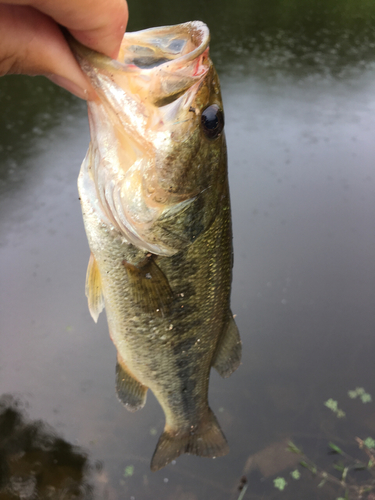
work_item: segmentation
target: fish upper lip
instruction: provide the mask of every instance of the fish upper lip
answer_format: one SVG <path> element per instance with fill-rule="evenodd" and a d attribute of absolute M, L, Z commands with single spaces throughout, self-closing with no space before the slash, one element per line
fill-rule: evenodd
<path fill-rule="evenodd" d="M 134 39 L 138 43 L 141 38 L 147 39 L 150 34 L 161 34 L 175 31 L 177 27 L 181 33 L 188 32 L 190 42 L 194 39 L 200 38 L 199 45 L 194 49 L 183 55 L 172 58 L 158 65 L 159 68 L 172 65 L 173 66 L 179 66 L 184 65 L 198 58 L 207 49 L 210 39 L 210 33 L 206 24 L 200 21 L 193 21 L 182 24 L 166 26 L 155 28 L 151 28 L 135 32 L 130 32 L 125 34 L 123 43 L 129 44 Z M 135 64 L 123 63 L 119 60 L 122 54 L 121 48 L 119 56 L 116 60 L 117 64 L 121 65 L 123 71 L 139 72 L 140 71 L 152 71 L 153 68 L 149 69 L 137 67 Z M 146 43 L 145 46 L 152 46 L 152 43 Z M 186 40 L 189 38 L 185 35 Z"/>
<path fill-rule="evenodd" d="M 207 48 L 210 40 L 210 33 L 206 24 L 200 21 L 193 21 L 182 24 L 166 26 L 125 33 L 118 57 L 117 59 L 112 59 L 102 54 L 95 52 L 77 42 L 71 35 L 64 33 L 75 55 L 86 73 L 88 69 L 87 64 L 91 66 L 90 62 L 95 56 L 95 65 L 108 69 L 111 67 L 115 70 L 130 73 L 150 73 L 160 69 L 164 71 L 173 72 L 177 68 L 185 67 L 202 55 Z M 169 32 L 175 34 L 177 29 L 184 35 L 184 39 L 194 43 L 199 42 L 194 49 L 180 56 L 176 53 L 177 57 L 171 58 L 160 64 L 155 68 L 142 68 L 133 63 L 120 62 L 125 58 L 126 50 L 133 40 L 139 45 L 141 39 L 146 40 L 143 47 L 153 47 L 151 34 L 159 35 L 159 40 L 163 34 L 167 35 Z"/>

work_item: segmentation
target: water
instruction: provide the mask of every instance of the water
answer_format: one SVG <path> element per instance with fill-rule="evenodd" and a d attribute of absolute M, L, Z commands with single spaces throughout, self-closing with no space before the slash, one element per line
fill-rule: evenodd
<path fill-rule="evenodd" d="M 95 326 L 87 309 L 84 284 L 89 253 L 75 183 L 89 140 L 85 105 L 41 78 L 9 77 L 0 80 L 0 329 L 0 499 L 31 498 L 37 477 L 45 477 L 39 498 L 225 500 L 238 498 L 241 477 L 245 474 L 249 483 L 243 499 L 300 498 L 336 499 L 346 492 L 330 482 L 318 489 L 319 479 L 298 465 L 298 456 L 284 452 L 290 438 L 319 466 L 340 477 L 340 473 L 331 467 L 335 457 L 327 454 L 330 440 L 358 459 L 365 460 L 354 439 L 375 436 L 375 404 L 349 398 L 347 391 L 362 386 L 375 399 L 374 355 L 375 305 L 375 176 L 374 172 L 375 98 L 375 7 L 367 1 L 293 2 L 191 2 L 183 7 L 166 0 L 142 5 L 130 2 L 131 30 L 198 19 L 208 22 L 212 32 L 212 55 L 221 78 L 225 109 L 233 215 L 235 259 L 232 305 L 243 341 L 243 364 L 227 381 L 212 372 L 209 403 L 221 422 L 232 452 L 227 456 L 213 461 L 185 455 L 158 473 L 149 472 L 149 462 L 164 422 L 164 414 L 151 393 L 144 409 L 132 415 L 116 400 L 114 382 L 115 350 L 109 338 L 104 316 Z M 347 416 L 340 419 L 323 404 L 332 397 Z M 370 481 L 365 472 L 350 473 L 350 480 L 359 484 Z M 283 476 L 288 484 L 283 494 L 274 487 L 273 479 Z M 289 473 L 298 467 L 302 475 L 297 482 Z"/>

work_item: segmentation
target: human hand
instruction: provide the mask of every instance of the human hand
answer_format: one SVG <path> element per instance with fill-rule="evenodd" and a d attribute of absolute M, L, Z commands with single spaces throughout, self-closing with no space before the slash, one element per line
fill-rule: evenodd
<path fill-rule="evenodd" d="M 112 58 L 117 56 L 120 45 L 128 20 L 127 0 L 0 0 L 0 76 L 11 74 L 43 75 L 83 99 L 91 99 L 95 97 L 95 93 L 74 57 L 58 25 L 66 27 L 75 38 L 83 44 Z"/>

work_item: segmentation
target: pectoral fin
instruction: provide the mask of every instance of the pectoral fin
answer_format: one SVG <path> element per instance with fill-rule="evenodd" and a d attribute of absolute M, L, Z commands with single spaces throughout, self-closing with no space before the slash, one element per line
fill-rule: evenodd
<path fill-rule="evenodd" d="M 147 313 L 165 316 L 168 312 L 172 299 L 172 292 L 167 279 L 164 274 L 154 261 L 154 256 L 150 254 L 137 266 L 131 264 L 124 260 L 123 264 L 127 272 L 128 278 L 131 284 L 130 289 L 131 296 L 134 303 L 141 307 L 143 311 Z"/>
<path fill-rule="evenodd" d="M 238 330 L 232 315 L 231 315 L 228 323 L 226 332 L 224 332 L 217 349 L 212 366 L 214 367 L 221 376 L 225 378 L 230 376 L 239 366 L 241 359 L 241 353 L 242 349 L 241 342 Z"/>
<path fill-rule="evenodd" d="M 118 357 L 116 368 L 116 392 L 119 399 L 129 411 L 134 412 L 141 408 L 145 405 L 147 390 L 148 388 L 139 382 L 129 373 L 127 369 Z"/>
<path fill-rule="evenodd" d="M 91 252 L 86 275 L 86 282 L 85 293 L 88 299 L 88 305 L 90 313 L 95 322 L 97 322 L 99 314 L 101 313 L 104 307 L 104 299 L 102 291 L 101 276 L 95 258 Z"/>

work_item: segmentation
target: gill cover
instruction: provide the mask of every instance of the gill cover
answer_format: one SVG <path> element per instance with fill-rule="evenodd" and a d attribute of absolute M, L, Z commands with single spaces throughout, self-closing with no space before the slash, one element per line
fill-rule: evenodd
<path fill-rule="evenodd" d="M 83 165 L 83 172 L 91 181 L 103 212 L 112 225 L 120 231 L 128 242 L 145 251 L 160 255 L 172 255 L 191 243 L 210 223 L 214 216 L 215 201 L 207 202 L 213 196 L 220 197 L 220 190 L 215 187 L 219 179 L 218 165 L 225 164 L 225 147 L 218 126 L 212 133 L 213 121 L 208 121 L 209 135 L 202 124 L 202 113 L 211 105 L 219 109 L 221 101 L 218 79 L 208 55 L 209 30 L 203 22 L 191 22 L 176 26 L 157 28 L 125 34 L 118 57 L 115 61 L 69 40 L 79 63 L 96 90 L 98 98 L 88 103 L 91 138 L 90 150 Z M 212 135 L 220 144 L 213 146 Z"/>

